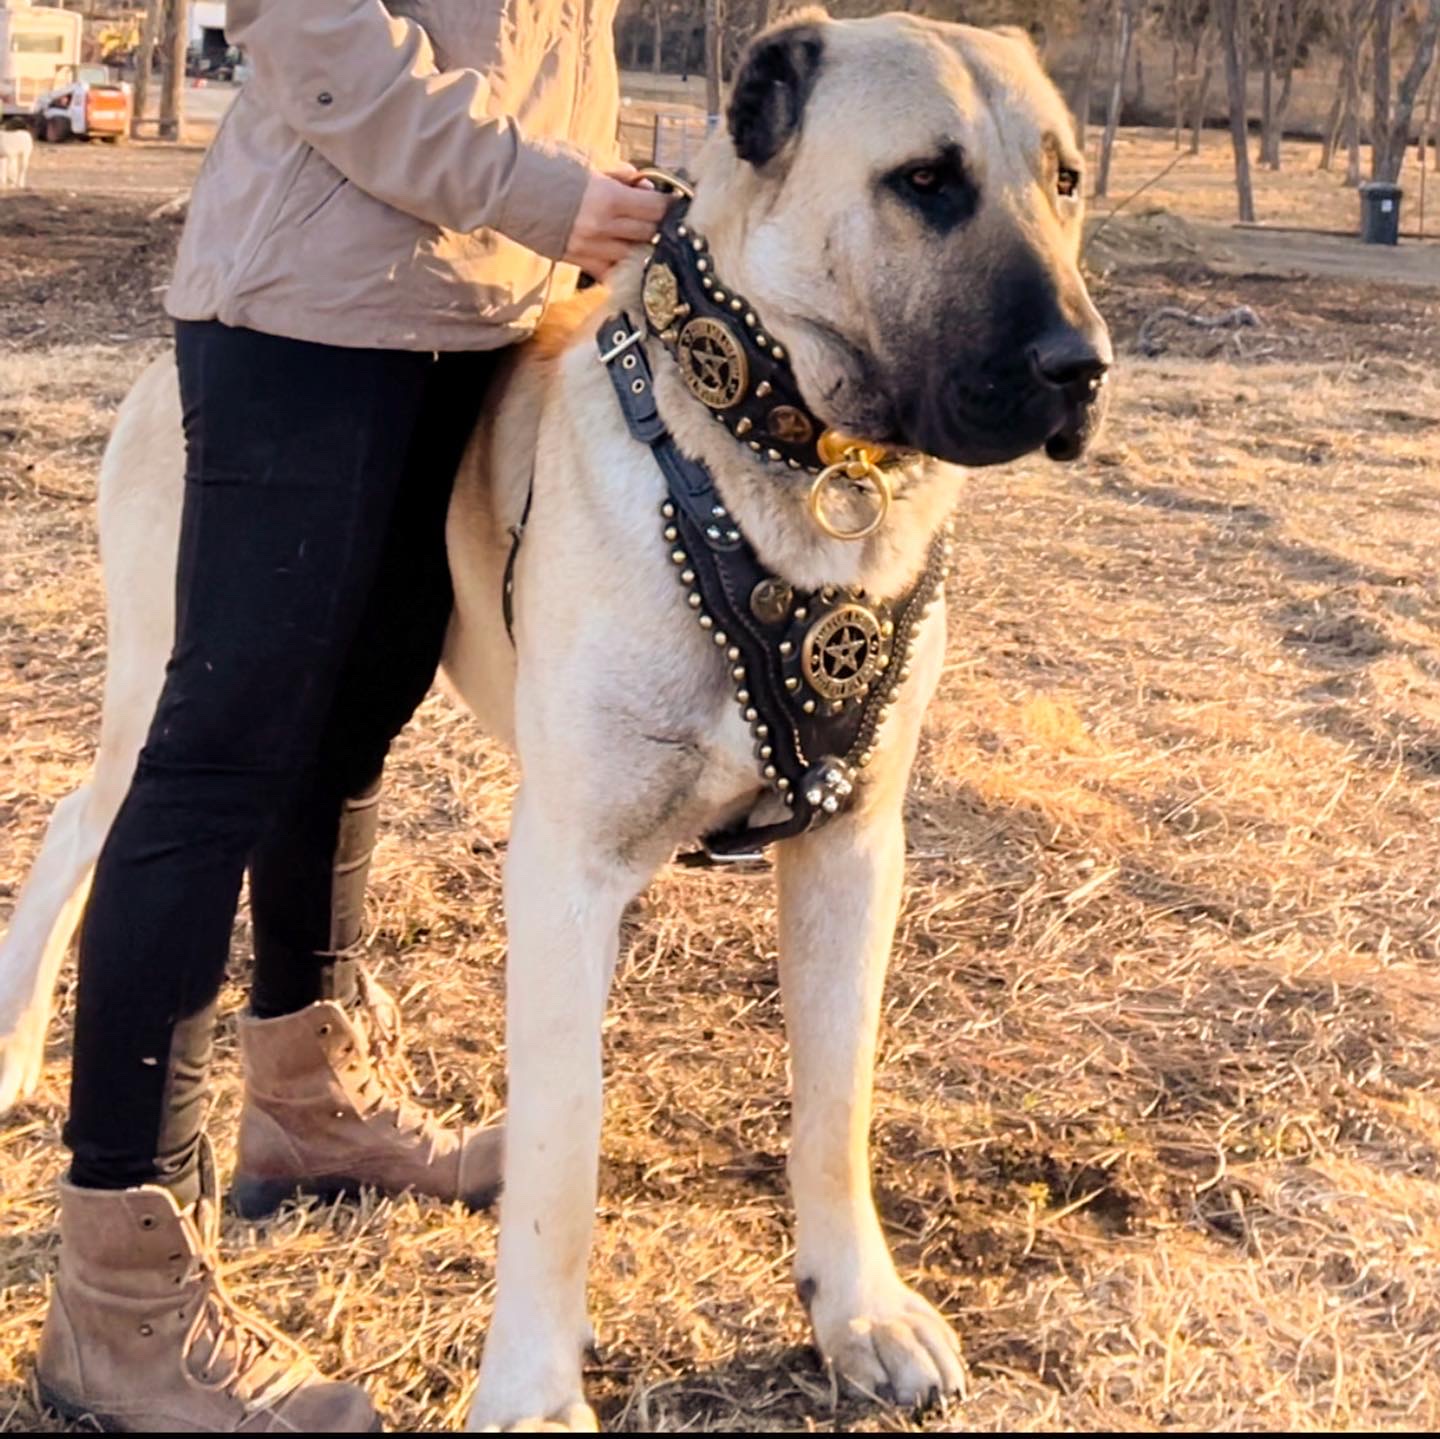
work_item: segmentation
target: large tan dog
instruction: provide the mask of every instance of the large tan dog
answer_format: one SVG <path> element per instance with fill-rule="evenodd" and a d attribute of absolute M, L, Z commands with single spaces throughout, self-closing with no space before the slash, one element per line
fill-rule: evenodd
<path fill-rule="evenodd" d="M 735 87 L 727 129 L 705 151 L 688 220 L 722 274 L 787 350 L 806 403 L 822 423 L 904 452 L 888 521 L 861 543 L 827 538 L 807 511 L 808 476 L 763 461 L 697 402 L 662 344 L 645 342 L 660 412 L 680 446 L 709 467 L 725 505 L 770 570 L 799 589 L 848 585 L 885 598 L 912 584 L 960 493 L 960 466 L 999 463 L 1041 447 L 1060 460 L 1078 455 L 1095 426 L 1109 343 L 1076 267 L 1081 231 L 1080 166 L 1070 118 L 1024 38 L 894 16 L 839 24 L 813 12 L 772 31 L 753 47 Z M 473 1427 L 594 1428 L 580 1378 L 601 1115 L 601 1028 L 623 907 L 682 843 L 750 814 L 756 824 L 787 810 L 761 777 L 727 664 L 685 600 L 658 518 L 666 489 L 651 453 L 628 433 L 596 345 L 595 312 L 518 353 L 460 478 L 449 529 L 458 607 L 445 665 L 451 682 L 487 727 L 514 744 L 524 771 L 507 861 L 509 1106 L 496 1304 L 471 1417 Z M 957 1392 L 962 1372 L 951 1326 L 896 1273 L 871 1197 L 868 1135 L 877 1016 L 903 879 L 902 801 L 925 707 L 936 685 L 945 643 L 943 603 L 927 611 L 853 808 L 824 827 L 777 845 L 782 983 L 792 1055 L 794 1120 L 789 1169 L 796 1210 L 796 1276 L 823 1355 L 847 1381 L 907 1404 Z M 39 1072 L 52 985 L 82 903 L 87 874 L 128 782 L 158 690 L 172 628 L 171 572 L 184 464 L 173 370 L 157 364 L 125 402 L 102 470 L 100 517 L 110 612 L 110 661 L 99 763 L 90 785 L 60 804 L 0 956 L 0 1106 L 30 1090 Z M 511 526 L 519 519 L 533 463 L 534 504 L 515 576 L 515 647 L 505 634 L 500 599 Z M 616 273 L 606 309 L 640 315 L 643 255 Z"/>

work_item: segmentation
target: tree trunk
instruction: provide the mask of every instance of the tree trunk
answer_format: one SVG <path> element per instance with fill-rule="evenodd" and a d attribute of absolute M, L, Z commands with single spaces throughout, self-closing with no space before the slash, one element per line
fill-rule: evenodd
<path fill-rule="evenodd" d="M 1200 70 L 1200 77 L 1192 113 L 1190 154 L 1200 154 L 1201 134 L 1205 120 L 1214 67 L 1214 12 L 1212 8 L 1207 15 L 1205 23 L 1195 43 L 1191 71 Z M 1200 65 L 1202 50 L 1204 58 L 1203 70 Z"/>
<path fill-rule="evenodd" d="M 134 138 L 140 137 L 148 106 L 154 56 L 165 0 L 147 0 L 136 61 L 136 73 L 134 82 L 131 133 Z"/>
<path fill-rule="evenodd" d="M 1334 157 L 1340 138 L 1345 90 L 1348 80 L 1348 72 L 1354 60 L 1347 52 L 1342 57 L 1341 71 L 1323 133 L 1321 157 L 1317 169 L 1327 172 L 1332 168 Z"/>
<path fill-rule="evenodd" d="M 1428 159 L 1427 151 L 1435 100 L 1435 86 L 1433 83 L 1426 92 L 1426 102 L 1422 117 L 1417 128 L 1416 142 L 1417 146 L 1417 164 L 1423 175 Z M 1440 64 L 1431 71 L 1434 76 L 1440 77 Z"/>
<path fill-rule="evenodd" d="M 1388 164 L 1387 156 L 1391 116 L 1392 40 L 1395 0 L 1378 0 L 1373 47 L 1373 105 L 1371 127 L 1371 179 L 1381 179 Z"/>
<path fill-rule="evenodd" d="M 663 41 L 664 37 L 662 0 L 652 0 L 653 6 L 653 34 L 652 73 L 657 75 L 661 73 L 663 68 Z"/>
<path fill-rule="evenodd" d="M 183 95 L 186 57 L 188 46 L 188 0 L 168 0 L 165 22 L 163 51 L 166 63 L 160 113 L 160 138 L 177 142 L 183 139 Z"/>
<path fill-rule="evenodd" d="M 1351 68 L 1345 103 L 1346 112 L 1345 135 L 1347 150 L 1347 168 L 1344 184 L 1350 188 L 1356 188 L 1360 183 L 1360 109 L 1361 105 L 1360 82 L 1363 66 L 1363 59 L 1358 56 Z"/>
<path fill-rule="evenodd" d="M 1365 47 L 1375 15 L 1375 0 L 1348 0 L 1348 8 L 1341 12 L 1341 69 L 1337 84 L 1336 102 L 1339 107 L 1332 135 L 1327 137 L 1327 148 L 1322 148 L 1322 169 L 1333 167 L 1335 151 L 1344 143 L 1347 151 L 1346 185 L 1352 188 L 1359 184 L 1358 123 L 1361 81 L 1364 71 Z"/>
<path fill-rule="evenodd" d="M 1133 42 L 1135 13 L 1139 0 L 1121 0 L 1118 11 L 1114 50 L 1115 64 L 1094 194 L 1096 198 L 1104 198 L 1108 193 L 1109 179 L 1114 142 L 1122 111 L 1124 81 Z"/>
<path fill-rule="evenodd" d="M 1271 169 L 1278 171 L 1282 165 L 1282 146 L 1285 120 L 1293 90 L 1294 78 L 1304 31 L 1310 19 L 1312 11 L 1308 0 L 1289 0 L 1287 15 L 1288 24 L 1282 33 L 1280 73 L 1281 87 L 1272 118 L 1268 151 L 1264 158 Z"/>
<path fill-rule="evenodd" d="M 1421 159 L 1422 171 L 1426 159 L 1424 149 L 1427 139 L 1431 147 L 1433 168 L 1440 173 L 1440 59 L 1436 60 L 1432 74 L 1432 81 L 1428 95 L 1424 122 L 1421 132 Z"/>
<path fill-rule="evenodd" d="M 1238 217 L 1243 222 L 1254 223 L 1255 213 L 1248 144 L 1246 77 L 1248 69 L 1248 0 L 1215 0 L 1226 75 L 1230 128 L 1234 154 Z"/>
<path fill-rule="evenodd" d="M 1201 133 L 1203 129 L 1213 77 L 1214 63 L 1213 53 L 1207 53 L 1193 115 L 1191 133 L 1190 154 L 1199 154 L 1201 147 Z"/>
<path fill-rule="evenodd" d="M 721 0 L 705 0 L 704 16 L 705 24 L 705 49 L 706 105 L 708 115 L 713 116 L 720 114 L 721 100 L 721 88 L 722 40 L 723 20 L 721 10 Z"/>
<path fill-rule="evenodd" d="M 1097 5 L 1092 16 L 1087 8 L 1086 21 L 1091 29 L 1071 108 L 1075 118 L 1077 143 L 1083 152 L 1085 146 L 1091 106 L 1094 73 L 1103 32 L 1104 9 Z"/>
<path fill-rule="evenodd" d="M 1412 60 L 1395 96 L 1393 115 L 1386 112 L 1387 123 L 1376 145 L 1383 145 L 1383 166 L 1378 158 L 1374 167 L 1375 178 L 1391 182 L 1397 181 L 1402 168 L 1416 101 L 1440 42 L 1440 0 L 1430 0 L 1421 23 Z"/>
<path fill-rule="evenodd" d="M 1181 48 L 1179 37 L 1177 33 L 1172 35 L 1171 60 L 1171 74 L 1172 96 L 1174 107 L 1173 147 L 1176 152 L 1180 151 L 1186 97 L 1182 87 L 1181 64 L 1180 58 Z M 1193 84 L 1195 80 L 1193 73 L 1189 78 L 1189 83 Z"/>
<path fill-rule="evenodd" d="M 1259 157 L 1261 163 L 1268 163 L 1272 140 L 1272 131 L 1274 120 L 1274 74 L 1277 51 L 1281 4 L 1283 0 L 1264 0 L 1264 37 L 1261 106 L 1261 143 Z"/>
<path fill-rule="evenodd" d="M 1284 123 L 1293 90 L 1293 65 L 1282 73 L 1281 90 L 1277 100 L 1272 122 L 1270 152 L 1266 157 L 1266 162 L 1272 170 L 1279 171 L 1282 167 L 1282 144 L 1284 132 Z"/>

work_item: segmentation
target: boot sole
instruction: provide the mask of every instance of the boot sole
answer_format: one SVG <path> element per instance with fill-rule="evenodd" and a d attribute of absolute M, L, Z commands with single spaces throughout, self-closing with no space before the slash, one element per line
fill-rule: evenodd
<path fill-rule="evenodd" d="M 42 1405 L 54 1412 L 64 1420 L 75 1423 L 88 1423 L 107 1433 L 127 1432 L 123 1424 L 115 1417 L 103 1414 L 89 1407 L 66 1398 L 50 1387 L 42 1380 L 37 1380 L 37 1387 Z"/>
<path fill-rule="evenodd" d="M 271 1180 L 236 1176 L 229 1193 L 230 1206 L 237 1215 L 250 1221 L 271 1217 L 287 1200 L 303 1196 L 317 1198 L 327 1203 L 342 1199 L 351 1200 L 359 1197 L 363 1187 L 359 1181 L 350 1178 L 330 1177 L 296 1180 Z"/>
<path fill-rule="evenodd" d="M 372 1188 L 383 1194 L 397 1196 L 402 1193 L 421 1193 L 413 1190 L 389 1191 L 351 1177 L 323 1176 L 294 1180 L 274 1180 L 253 1178 L 237 1175 L 229 1192 L 230 1207 L 240 1218 L 258 1220 L 270 1217 L 288 1200 L 299 1197 L 313 1197 L 328 1203 L 359 1198 L 364 1189 Z M 461 1202 L 474 1213 L 491 1208 L 500 1194 L 500 1184 L 491 1189 L 468 1196 L 457 1196 L 455 1202 Z"/>
<path fill-rule="evenodd" d="M 40 1380 L 37 1384 L 42 1404 L 65 1420 L 76 1424 L 87 1423 L 106 1433 L 141 1432 L 153 1432 L 148 1430 L 128 1428 L 125 1423 L 113 1416 L 103 1414 L 86 1405 L 77 1403 L 62 1396 Z M 384 1432 L 382 1420 L 377 1416 L 367 1432 L 377 1433 Z"/>

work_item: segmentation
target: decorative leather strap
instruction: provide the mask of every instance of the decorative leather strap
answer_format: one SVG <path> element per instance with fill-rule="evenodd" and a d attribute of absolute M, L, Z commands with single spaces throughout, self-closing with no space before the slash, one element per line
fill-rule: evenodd
<path fill-rule="evenodd" d="M 717 273 L 705 239 L 688 224 L 689 200 L 673 203 L 653 239 L 641 294 L 648 329 L 671 353 L 688 388 L 740 442 L 761 460 L 816 474 L 824 465 L 818 445 L 825 426 L 807 406 L 783 346 L 766 331 L 762 318 L 746 298 L 731 291 Z"/>
<path fill-rule="evenodd" d="M 783 820 L 754 828 L 745 822 L 704 839 L 712 859 L 747 858 L 773 841 L 799 834 L 848 808 L 897 684 L 907 676 L 909 646 L 920 617 L 937 594 L 949 541 L 937 534 L 925 571 L 907 593 L 894 602 L 875 601 L 856 591 L 799 592 L 764 567 L 729 513 L 706 467 L 681 452 L 658 415 L 648 358 L 627 315 L 617 315 L 602 326 L 597 342 L 631 435 L 650 447 L 667 481 L 668 496 L 662 507 L 662 532 L 689 606 L 724 657 L 740 711 L 750 730 L 761 780 L 793 811 Z"/>

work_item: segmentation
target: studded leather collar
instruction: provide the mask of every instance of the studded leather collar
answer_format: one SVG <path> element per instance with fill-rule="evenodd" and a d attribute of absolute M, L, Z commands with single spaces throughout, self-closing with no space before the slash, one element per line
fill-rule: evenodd
<path fill-rule="evenodd" d="M 769 334 L 753 304 L 729 288 L 717 273 L 706 240 L 687 223 L 689 201 L 677 200 L 654 237 L 644 276 L 642 298 L 648 331 L 670 352 L 688 389 L 730 433 L 762 461 L 817 475 L 825 464 L 818 446 L 826 426 L 806 406 L 783 346 Z"/>

